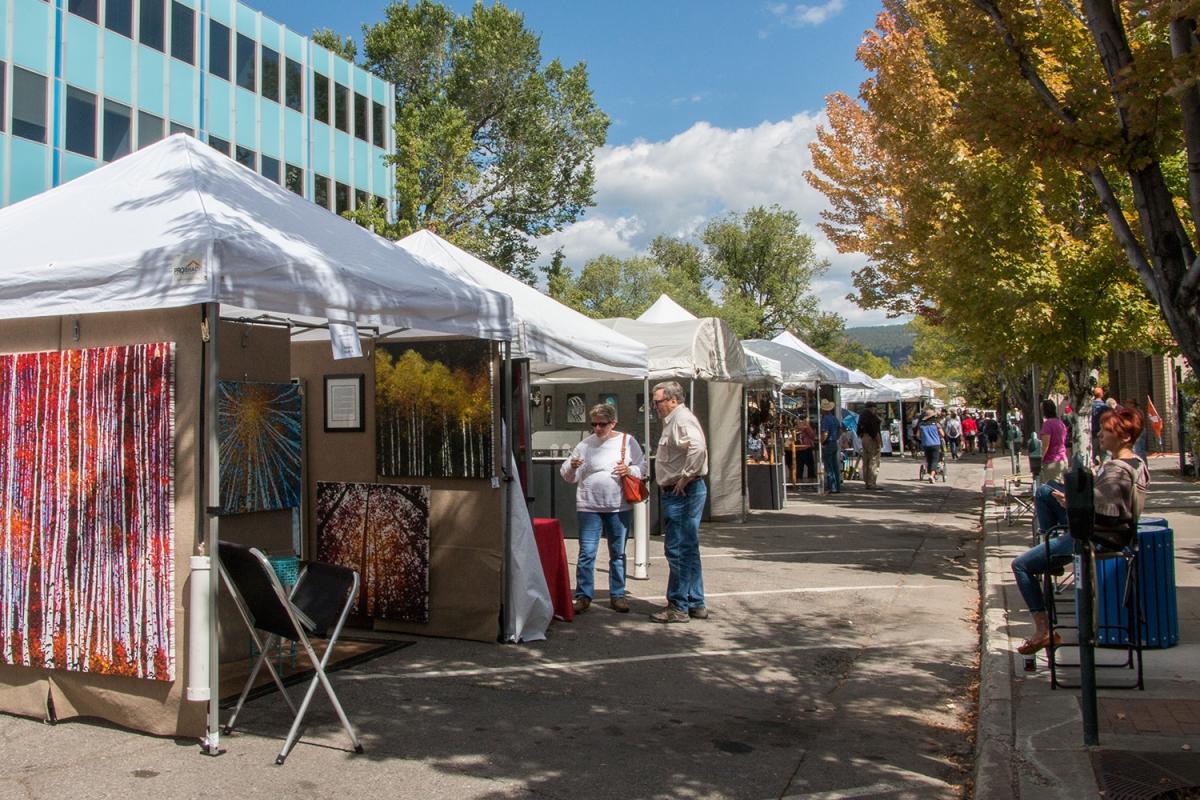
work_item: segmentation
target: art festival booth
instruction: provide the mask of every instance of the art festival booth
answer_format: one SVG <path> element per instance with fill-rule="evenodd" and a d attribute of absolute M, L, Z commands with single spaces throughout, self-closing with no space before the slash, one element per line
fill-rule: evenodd
<path fill-rule="evenodd" d="M 901 450 L 901 441 L 897 435 L 900 429 L 898 419 L 901 413 L 900 402 L 900 392 L 873 378 L 858 369 L 851 372 L 855 379 L 867 388 L 846 388 L 842 390 L 842 401 L 846 407 L 859 411 L 868 403 L 877 404 L 884 433 L 880 454 L 889 455 Z M 891 416 L 894 403 L 895 417 Z"/>
<path fill-rule="evenodd" d="M 574 509 L 575 486 L 565 483 L 558 471 L 563 457 L 543 455 L 573 435 L 546 426 L 554 420 L 553 392 L 546 393 L 542 384 L 557 382 L 603 382 L 641 380 L 646 374 L 647 352 L 644 344 L 619 334 L 507 274 L 431 232 L 419 231 L 397 242 L 401 247 L 476 285 L 504 293 L 511 298 L 517 334 L 511 345 L 515 368 L 511 396 L 514 415 L 514 439 L 520 487 L 529 504 L 512 504 L 513 526 L 530 526 L 530 509 L 536 519 L 535 532 L 553 599 L 555 615 L 570 619 L 571 594 L 561 539 L 563 530 L 574 531 L 577 525 Z M 547 562 L 561 551 L 560 565 Z M 561 579 L 567 577 L 566 592 L 562 591 Z"/>
<path fill-rule="evenodd" d="M 899 394 L 897 417 L 891 425 L 893 444 L 899 443 L 900 452 L 910 451 L 916 456 L 920 455 L 921 449 L 914 441 L 915 432 L 912 428 L 922 409 L 934 396 L 934 388 L 929 380 L 922 378 L 899 378 L 890 374 L 886 374 L 879 379 L 880 383 Z"/>
<path fill-rule="evenodd" d="M 306 559 L 350 561 L 364 579 L 355 614 L 396 630 L 497 641 L 504 599 L 506 492 L 500 404 L 493 388 L 514 330 L 509 297 L 474 286 L 278 186 L 189 137 L 179 134 L 0 213 L 0 492 L 0 710 L 49 719 L 89 715 L 160 735 L 203 736 L 207 752 L 219 747 L 218 702 L 229 694 L 220 677 L 248 653 L 247 636 L 210 559 L 222 539 Z M 393 386 L 449 350 L 461 356 L 423 372 L 473 413 L 451 418 L 443 406 L 413 408 Z M 400 349 L 376 343 L 401 330 L 440 338 Z M 308 324 L 320 324 L 325 341 L 302 342 Z"/>
<path fill-rule="evenodd" d="M 575 383 L 569 384 L 553 383 L 543 387 L 543 392 L 552 391 L 556 407 L 561 403 L 565 415 L 554 420 L 571 431 L 582 429 L 586 421 L 586 409 L 595 402 L 616 402 L 621 420 L 629 420 L 627 431 L 637 431 L 653 468 L 661 424 L 649 401 L 654 383 L 667 380 L 678 380 L 687 394 L 688 406 L 695 412 L 705 431 L 709 458 L 708 493 L 703 519 L 742 522 L 746 509 L 744 463 L 743 387 L 746 381 L 746 363 L 741 345 L 727 323 L 717 318 L 695 318 L 664 295 L 639 319 L 618 318 L 599 320 L 614 331 L 644 344 L 648 351 L 647 376 L 644 382 L 600 385 Z M 650 523 L 653 530 L 660 530 L 656 488 L 651 489 Z"/>

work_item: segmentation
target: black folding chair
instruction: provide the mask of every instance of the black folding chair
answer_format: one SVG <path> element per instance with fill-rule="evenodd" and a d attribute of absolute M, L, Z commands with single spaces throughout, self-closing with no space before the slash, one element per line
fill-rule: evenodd
<path fill-rule="evenodd" d="M 283 764 L 299 735 L 304 717 L 319 682 L 328 696 L 357 753 L 364 752 L 357 735 L 341 706 L 325 671 L 337 640 L 358 592 L 359 576 L 353 569 L 314 561 L 303 569 L 289 596 L 265 556 L 256 548 L 221 541 L 219 548 L 221 574 L 248 628 L 259 654 L 224 731 L 230 733 L 261 668 L 265 666 L 295 717 L 283 747 L 276 759 L 276 764 Z M 269 656 L 278 638 L 299 643 L 311 661 L 315 674 L 298 710 L 292 702 Z M 324 655 L 318 659 L 310 638 L 327 639 Z M 266 633 L 265 641 L 260 638 L 260 633 Z"/>

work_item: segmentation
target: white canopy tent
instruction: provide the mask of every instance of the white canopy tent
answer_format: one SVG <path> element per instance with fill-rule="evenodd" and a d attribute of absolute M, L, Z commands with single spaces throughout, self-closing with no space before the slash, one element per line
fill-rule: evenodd
<path fill-rule="evenodd" d="M 854 370 L 851 375 L 859 382 L 870 388 L 848 388 L 842 390 L 842 402 L 847 403 L 858 403 L 875 402 L 890 403 L 901 399 L 900 392 L 884 383 L 873 378 L 859 370 Z"/>
<path fill-rule="evenodd" d="M 887 374 L 878 379 L 881 383 L 899 393 L 902 401 L 922 401 L 933 397 L 933 387 L 922 378 L 904 379 Z"/>
<path fill-rule="evenodd" d="M 771 359 L 779 363 L 782 371 L 782 385 L 784 389 L 811 387 L 818 383 L 832 381 L 835 376 L 833 372 L 823 369 L 819 362 L 800 350 L 771 340 L 752 339 L 741 342 L 745 351 L 758 357 Z"/>
<path fill-rule="evenodd" d="M 219 492 L 216 411 L 218 364 L 217 321 L 222 305 L 281 315 L 301 315 L 384 329 L 414 329 L 442 335 L 509 341 L 517 336 L 510 297 L 468 282 L 265 179 L 186 135 L 176 135 L 41 195 L 0 210 L 0 320 L 200 306 L 205 312 L 203 439 L 199 442 L 203 460 L 198 489 L 197 536 L 205 555 L 216 553 L 220 523 L 212 507 Z M 209 701 L 207 748 L 214 753 L 219 746 L 217 605 L 218 570 L 210 569 L 207 584 L 190 581 L 204 602 L 193 601 L 188 644 L 188 699 Z M 63 235 L 64 221 L 70 221 L 71 235 Z"/>

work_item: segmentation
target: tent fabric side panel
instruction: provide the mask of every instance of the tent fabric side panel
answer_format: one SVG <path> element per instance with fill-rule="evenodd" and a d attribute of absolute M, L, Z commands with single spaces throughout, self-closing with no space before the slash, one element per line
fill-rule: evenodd
<path fill-rule="evenodd" d="M 39 669 L 36 682 L 21 678 L 10 684 L 8 669 L 0 677 L 0 698 L 13 694 L 30 698 L 32 685 L 45 686 L 57 720 L 92 715 L 126 727 L 161 735 L 198 736 L 203 734 L 206 704 L 184 701 L 188 672 L 187 654 L 189 557 L 194 553 L 196 514 L 196 480 L 198 472 L 198 425 L 200 410 L 201 344 L 199 333 L 200 311 L 195 307 L 153 311 L 84 315 L 78 318 L 79 339 L 75 339 L 75 318 L 53 318 L 51 328 L 44 319 L 0 322 L 0 338 L 5 352 L 26 352 L 50 349 L 71 349 L 165 341 L 175 342 L 174 547 L 175 680 L 169 683 L 98 674 Z"/>
<path fill-rule="evenodd" d="M 497 639 L 502 590 L 503 542 L 500 490 L 491 488 L 490 480 L 468 479 L 395 478 L 376 480 L 375 391 L 373 348 L 364 346 L 364 358 L 333 361 L 329 342 L 301 342 L 291 345 L 292 374 L 305 380 L 308 387 L 306 418 L 306 491 L 311 499 L 316 497 L 316 481 L 330 481 L 427 485 L 431 488 L 430 531 L 430 623 L 418 624 L 376 621 L 376 629 L 493 642 Z M 324 432 L 324 375 L 364 373 L 364 432 Z M 315 554 L 316 508 L 310 501 L 307 506 L 305 531 L 307 552 Z"/>
<path fill-rule="evenodd" d="M 709 449 L 709 485 L 711 516 L 712 520 L 741 522 L 744 518 L 743 492 L 744 460 L 744 437 L 742 429 L 742 385 L 733 383 L 711 382 L 707 384 L 708 393 L 707 438 Z"/>

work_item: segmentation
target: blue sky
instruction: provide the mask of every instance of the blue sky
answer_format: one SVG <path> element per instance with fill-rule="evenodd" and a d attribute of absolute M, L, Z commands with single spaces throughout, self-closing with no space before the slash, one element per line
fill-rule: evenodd
<path fill-rule="evenodd" d="M 850 325 L 886 322 L 881 314 L 863 311 L 844 299 L 851 288 L 849 273 L 863 264 L 862 256 L 837 254 L 814 227 L 825 200 L 805 184 L 802 174 L 809 165 L 807 146 L 820 122 L 825 96 L 834 90 L 855 94 L 865 74 L 854 58 L 856 46 L 880 9 L 879 0 L 811 0 L 807 3 L 756 0 L 511 0 L 505 4 L 524 13 L 527 27 L 541 35 L 542 56 L 569 64 L 586 61 L 597 102 L 612 119 L 607 146 L 597 156 L 597 203 L 580 222 L 543 242 L 544 253 L 561 246 L 575 268 L 601 253 L 625 257 L 640 253 L 658 233 L 692 237 L 712 215 L 775 203 L 798 212 L 832 268 L 815 286 L 824 307 L 842 313 Z M 302 34 L 325 26 L 361 41 L 361 27 L 382 19 L 385 0 L 342 0 L 332 3 L 285 0 L 250 0 L 251 5 Z M 472 0 L 450 0 L 447 5 L 469 14 Z"/>

